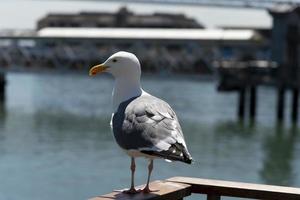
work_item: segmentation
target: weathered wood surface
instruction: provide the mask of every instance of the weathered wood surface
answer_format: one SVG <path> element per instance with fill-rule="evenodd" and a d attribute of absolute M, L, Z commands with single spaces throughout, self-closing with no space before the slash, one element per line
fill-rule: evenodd
<path fill-rule="evenodd" d="M 192 185 L 192 193 L 213 194 L 213 195 L 224 196 L 238 197 L 245 198 L 259 199 L 270 200 L 300 200 L 300 188 L 285 187 L 279 186 L 274 186 L 258 184 L 254 184 L 237 182 L 226 181 L 203 179 L 198 178 L 178 177 L 174 177 L 166 180 L 178 183 L 183 183 Z"/>
<path fill-rule="evenodd" d="M 113 192 L 109 194 L 103 195 L 90 199 L 91 200 L 144 200 L 178 200 L 188 196 L 191 194 L 191 186 L 187 184 L 171 182 L 167 181 L 155 181 L 150 183 L 150 189 L 154 191 L 149 194 L 146 194 L 140 193 L 133 195 L 123 194 L 125 193 L 119 192 Z M 143 188 L 143 186 L 139 186 L 141 187 L 136 187 L 139 188 Z"/>

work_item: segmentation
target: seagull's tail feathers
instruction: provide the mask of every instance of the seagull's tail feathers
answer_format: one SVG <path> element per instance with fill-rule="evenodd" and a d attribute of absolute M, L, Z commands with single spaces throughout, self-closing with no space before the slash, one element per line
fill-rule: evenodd
<path fill-rule="evenodd" d="M 176 161 L 180 161 L 188 164 L 192 164 L 193 160 L 191 156 L 187 150 L 183 145 L 179 143 L 174 143 L 176 144 L 172 144 L 170 148 L 168 150 L 160 151 L 152 151 L 150 150 L 142 151 L 142 153 L 146 153 L 145 154 L 157 156 L 166 159 L 164 160 Z"/>

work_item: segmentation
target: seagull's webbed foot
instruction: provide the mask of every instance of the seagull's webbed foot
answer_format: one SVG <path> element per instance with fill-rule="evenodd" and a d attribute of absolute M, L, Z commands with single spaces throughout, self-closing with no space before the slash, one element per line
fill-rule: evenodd
<path fill-rule="evenodd" d="M 149 186 L 147 186 L 141 191 L 146 194 L 153 192 L 154 191 L 150 190 Z"/>
<path fill-rule="evenodd" d="M 140 192 L 141 192 L 141 190 L 137 190 L 133 187 L 134 188 L 131 188 L 127 190 L 123 190 L 122 192 L 126 194 L 136 194 Z"/>

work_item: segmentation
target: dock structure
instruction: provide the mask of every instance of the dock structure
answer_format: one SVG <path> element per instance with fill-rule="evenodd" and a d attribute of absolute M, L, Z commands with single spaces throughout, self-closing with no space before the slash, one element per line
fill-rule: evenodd
<path fill-rule="evenodd" d="M 143 28 L 91 28 L 69 27 L 48 27 L 40 30 L 34 33 L 3 35 L 0 34 L 0 73 L 13 72 L 37 72 L 42 73 L 56 71 L 83 71 L 86 73 L 89 67 L 102 61 L 117 51 L 123 50 L 127 50 L 137 55 L 143 66 L 143 72 L 181 73 L 186 74 L 213 74 L 215 71 L 211 63 L 215 60 L 217 56 L 222 57 L 222 52 L 230 47 L 231 51 L 229 56 L 236 57 L 243 53 L 243 49 L 253 49 L 253 51 L 258 51 L 263 48 L 262 39 L 260 34 L 253 30 L 235 30 L 187 29 L 155 28 L 157 29 Z M 5 86 L 4 81 L 0 82 L 0 87 Z M 5 94 L 4 90 L 0 90 L 1 96 Z"/>
<path fill-rule="evenodd" d="M 291 90 L 292 94 L 292 100 L 291 104 L 292 106 L 291 121 L 296 122 L 298 118 L 298 97 L 299 89 L 300 85 L 299 78 L 300 67 L 298 58 L 300 54 L 299 50 L 300 34 L 299 27 L 300 15 L 300 7 L 288 6 L 284 6 L 286 7 L 281 7 L 270 10 L 269 12 L 273 17 L 273 26 L 272 40 L 274 43 L 272 46 L 272 60 L 278 63 L 277 84 L 278 91 L 277 108 L 277 120 L 282 121 L 284 117 L 285 90 Z"/>
<path fill-rule="evenodd" d="M 92 198 L 89 200 L 105 200 L 109 199 L 122 200 L 183 200 L 184 198 L 194 194 L 199 194 L 207 196 L 207 200 L 221 200 L 221 197 L 234 197 L 252 199 L 277 200 L 281 199 L 292 200 L 300 200 L 300 188 L 287 187 L 258 184 L 247 183 L 227 181 L 206 179 L 183 177 L 174 177 L 172 178 L 160 181 L 155 181 L 150 184 L 150 188 L 154 191 L 148 194 L 139 193 L 134 195 L 130 195 L 119 192 L 112 192 L 112 193 Z"/>
<path fill-rule="evenodd" d="M 272 37 L 270 42 L 271 52 L 270 60 L 268 64 L 263 64 L 257 61 L 243 60 L 239 62 L 223 63 L 219 64 L 219 70 L 220 80 L 218 88 L 222 91 L 237 91 L 239 95 L 238 106 L 238 115 L 239 119 L 243 120 L 245 116 L 247 106 L 249 106 L 249 119 L 254 121 L 256 113 L 256 90 L 259 85 L 274 85 L 277 89 L 277 120 L 280 124 L 284 120 L 285 104 L 285 97 L 286 91 L 290 91 L 292 95 L 291 110 L 291 122 L 296 123 L 298 119 L 298 105 L 300 82 L 300 67 L 299 58 L 300 54 L 299 50 L 300 40 L 300 6 L 284 5 L 279 6 L 269 10 L 269 12 L 273 18 L 273 22 Z"/>
<path fill-rule="evenodd" d="M 248 61 L 232 62 L 224 61 L 219 63 L 218 71 L 220 76 L 219 77 L 218 91 L 225 92 L 238 92 L 238 102 L 237 115 L 240 120 L 244 120 L 247 112 L 250 120 L 254 121 L 256 116 L 257 98 L 257 89 L 259 85 L 271 85 L 276 86 L 277 82 L 276 75 L 278 68 L 276 62 L 264 61 Z"/>

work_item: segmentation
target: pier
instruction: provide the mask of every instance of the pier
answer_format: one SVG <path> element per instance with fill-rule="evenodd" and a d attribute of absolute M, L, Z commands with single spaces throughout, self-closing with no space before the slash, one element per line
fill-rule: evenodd
<path fill-rule="evenodd" d="M 215 71 L 211 64 L 217 59 L 221 59 L 223 49 L 229 47 L 233 49 L 232 58 L 240 55 L 244 48 L 259 52 L 265 46 L 259 33 L 253 30 L 234 30 L 186 29 L 166 29 L 158 28 L 154 29 L 146 28 L 81 28 L 51 27 L 42 29 L 34 33 L 15 35 L 0 35 L 0 72 L 3 76 L 1 80 L 5 80 L 5 73 L 10 72 L 38 72 L 40 73 L 74 71 L 87 73 L 89 67 L 102 61 L 117 51 L 125 49 L 134 53 L 138 56 L 143 66 L 143 72 L 158 73 L 193 74 L 212 75 Z M 4 81 L 0 81 L 0 87 L 4 89 L 5 87 Z M 4 96 L 5 92 L 0 90 L 1 95 Z"/>
<path fill-rule="evenodd" d="M 236 91 L 238 95 L 237 115 L 240 120 L 244 120 L 246 111 L 248 111 L 250 121 L 254 121 L 256 116 L 257 94 L 256 96 L 258 85 L 271 85 L 277 88 L 277 100 L 276 113 L 277 121 L 280 123 L 284 121 L 285 103 L 285 95 L 287 91 L 290 91 L 292 95 L 291 110 L 290 117 L 293 124 L 296 124 L 298 120 L 298 104 L 300 83 L 299 70 L 299 61 L 300 29 L 299 25 L 300 19 L 300 6 L 285 5 L 283 6 L 279 6 L 269 10 L 269 12 L 273 18 L 273 25 L 271 41 L 270 40 L 271 56 L 269 62 L 260 62 L 255 60 L 251 60 L 251 56 L 247 59 L 236 62 L 220 62 L 218 70 L 220 78 L 218 89 L 225 92 L 232 91 Z"/>
<path fill-rule="evenodd" d="M 298 106 L 300 82 L 299 72 L 300 16 L 300 6 L 292 4 L 286 4 L 273 7 L 266 7 L 273 18 L 273 27 L 270 34 L 264 34 L 258 30 L 239 29 L 218 29 L 212 30 L 201 27 L 191 29 L 185 28 L 157 28 L 95 27 L 59 27 L 41 26 L 37 32 L 23 35 L 0 35 L 0 70 L 1 74 L 0 81 L 0 100 L 5 100 L 5 72 L 10 71 L 19 71 L 34 72 L 78 70 L 86 71 L 88 67 L 98 63 L 116 51 L 126 49 L 136 54 L 142 63 L 144 72 L 165 73 L 218 75 L 218 90 L 224 92 L 234 92 L 238 93 L 237 108 L 237 118 L 242 121 L 248 118 L 252 123 L 256 120 L 258 100 L 257 93 L 260 85 L 270 85 L 277 90 L 276 118 L 279 123 L 284 121 L 286 93 L 290 92 L 292 96 L 290 117 L 293 124 L 297 123 L 299 117 Z"/>
<path fill-rule="evenodd" d="M 196 194 L 205 195 L 207 200 L 221 200 L 221 197 L 234 197 L 252 199 L 277 200 L 300 200 L 300 188 L 287 187 L 257 184 L 237 182 L 217 180 L 185 177 L 174 177 L 166 180 L 155 181 L 150 184 L 150 188 L 154 191 L 149 194 L 143 194 L 141 193 L 134 195 L 123 194 L 122 192 L 112 192 L 112 193 L 92 198 L 89 200 L 106 200 L 108 199 L 123 200 L 182 200 L 186 197 Z"/>

